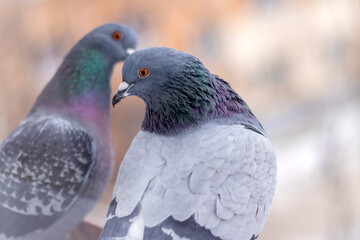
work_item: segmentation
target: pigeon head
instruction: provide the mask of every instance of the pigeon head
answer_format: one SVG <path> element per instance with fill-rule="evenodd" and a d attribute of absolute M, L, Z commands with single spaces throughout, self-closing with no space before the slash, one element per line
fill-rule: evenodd
<path fill-rule="evenodd" d="M 66 56 L 64 60 L 54 76 L 41 93 L 36 101 L 31 113 L 43 108 L 58 110 L 60 108 L 64 111 L 70 111 L 80 113 L 87 113 L 103 111 L 107 112 L 109 108 L 110 90 L 110 77 L 115 63 L 122 61 L 133 52 L 137 42 L 136 34 L 130 27 L 119 24 L 109 23 L 98 27 L 87 34 L 74 46 Z"/>
<path fill-rule="evenodd" d="M 122 98 L 131 95 L 137 96 L 141 98 L 149 105 L 153 108 L 160 107 L 172 99 L 175 103 L 179 100 L 191 97 L 193 94 L 195 98 L 197 93 L 204 92 L 208 93 L 214 90 L 205 86 L 210 73 L 196 57 L 183 52 L 168 48 L 147 48 L 133 53 L 124 64 L 123 69 L 123 81 L 113 99 L 113 105 L 117 104 Z M 186 96 L 180 95 L 181 91 Z"/>
<path fill-rule="evenodd" d="M 117 24 L 113 23 L 109 23 L 100 26 L 92 31 L 82 38 L 74 48 L 75 53 L 77 50 L 91 49 L 99 53 L 104 59 L 110 63 L 125 60 L 125 58 L 133 52 L 137 44 L 137 40 L 135 32 L 129 27 L 125 25 Z"/>
<path fill-rule="evenodd" d="M 203 65 L 199 59 L 189 54 L 172 49 L 166 48 L 147 48 L 135 52 L 126 59 L 123 68 L 123 80 L 112 100 L 113 106 L 126 96 L 133 95 L 140 97 L 146 102 L 146 113 L 142 128 L 151 132 L 166 134 L 176 133 L 210 119 L 226 117 L 230 117 L 237 113 L 245 112 L 246 111 L 250 112 L 249 108 L 229 85 L 229 84 L 215 75 L 211 74 L 207 68 Z"/>

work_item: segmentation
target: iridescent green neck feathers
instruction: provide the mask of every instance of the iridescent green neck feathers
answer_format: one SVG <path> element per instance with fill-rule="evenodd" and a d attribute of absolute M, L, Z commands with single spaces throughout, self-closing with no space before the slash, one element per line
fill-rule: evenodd
<path fill-rule="evenodd" d="M 94 50 L 88 49 L 73 49 L 65 58 L 62 64 L 51 81 L 48 84 L 38 98 L 31 112 L 35 112 L 38 108 L 55 109 L 53 110 L 70 108 L 78 102 L 84 102 L 88 105 L 83 108 L 91 106 L 94 108 L 103 109 L 106 111 L 109 109 L 110 89 L 110 84 L 109 82 L 113 64 L 105 60 L 101 54 Z"/>

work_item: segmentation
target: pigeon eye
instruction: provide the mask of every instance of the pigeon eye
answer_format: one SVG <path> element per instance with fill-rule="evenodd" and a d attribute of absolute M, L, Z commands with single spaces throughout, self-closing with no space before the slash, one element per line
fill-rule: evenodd
<path fill-rule="evenodd" d="M 148 76 L 149 72 L 146 68 L 143 68 L 139 70 L 138 73 L 140 77 L 144 77 Z"/>
<path fill-rule="evenodd" d="M 122 34 L 118 31 L 117 31 L 112 34 L 112 38 L 117 41 L 118 41 L 122 38 Z"/>

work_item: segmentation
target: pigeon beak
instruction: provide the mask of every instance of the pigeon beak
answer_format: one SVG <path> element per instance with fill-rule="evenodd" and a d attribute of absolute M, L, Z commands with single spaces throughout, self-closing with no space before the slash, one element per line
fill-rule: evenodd
<path fill-rule="evenodd" d="M 131 48 L 127 48 L 126 50 L 127 56 L 131 55 L 134 51 L 135 53 L 135 49 Z"/>
<path fill-rule="evenodd" d="M 129 85 L 128 83 L 124 82 L 122 82 L 119 86 L 119 87 L 116 93 L 113 97 L 112 101 L 112 105 L 113 107 L 124 98 L 129 95 L 128 90 L 135 84 L 133 83 Z"/>

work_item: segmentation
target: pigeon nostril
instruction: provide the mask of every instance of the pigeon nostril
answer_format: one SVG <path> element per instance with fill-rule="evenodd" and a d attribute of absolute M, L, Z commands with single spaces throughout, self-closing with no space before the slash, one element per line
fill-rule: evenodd
<path fill-rule="evenodd" d="M 127 48 L 129 49 L 126 49 L 126 52 L 128 56 L 135 52 L 135 49 L 131 48 Z"/>

